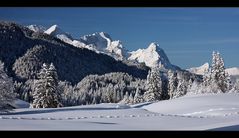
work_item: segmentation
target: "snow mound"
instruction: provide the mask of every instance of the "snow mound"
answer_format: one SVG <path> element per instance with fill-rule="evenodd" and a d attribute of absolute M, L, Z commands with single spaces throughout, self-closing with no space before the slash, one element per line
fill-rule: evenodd
<path fill-rule="evenodd" d="M 17 109 L 22 108 L 29 108 L 30 106 L 31 105 L 27 102 L 23 101 L 19 99 L 17 99 L 12 102 L 14 103 L 10 103 L 10 105 Z"/>
<path fill-rule="evenodd" d="M 239 93 L 224 93 L 220 94 L 205 94 L 203 95 L 185 96 L 175 99 L 162 101 L 141 107 L 149 111 L 154 112 L 168 114 L 174 114 L 188 116 L 220 116 L 237 115 L 238 112 L 239 114 Z"/>

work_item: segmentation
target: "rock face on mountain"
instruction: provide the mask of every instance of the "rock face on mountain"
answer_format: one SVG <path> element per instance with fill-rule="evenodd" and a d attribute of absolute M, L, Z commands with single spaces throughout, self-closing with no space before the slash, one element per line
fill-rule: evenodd
<path fill-rule="evenodd" d="M 153 67 L 158 66 L 162 68 L 176 70 L 178 69 L 179 70 L 180 68 L 176 66 L 171 64 L 168 58 L 163 49 L 161 49 L 157 43 L 152 43 L 147 47 L 149 48 L 143 49 L 139 49 L 136 51 L 130 52 L 130 56 L 129 56 L 128 60 L 135 60 L 139 62 L 140 63 L 145 63 L 145 65 L 149 67 Z"/>
<path fill-rule="evenodd" d="M 55 37 L 67 43 L 80 48 L 85 48 L 94 51 L 98 53 L 103 53 L 113 57 L 117 60 L 125 60 L 123 59 L 127 58 L 127 50 L 123 47 L 122 42 L 118 40 L 114 41 L 112 39 L 109 34 L 108 34 L 104 32 L 97 32 L 89 35 L 85 35 L 81 37 L 78 39 L 74 39 L 70 34 L 65 32 L 60 29 L 58 25 L 54 25 L 52 26 L 44 32 L 44 33 Z"/>
<path fill-rule="evenodd" d="M 146 78 L 149 68 L 143 66 L 129 65 L 120 61 L 118 61 L 111 57 L 107 55 L 94 52 L 85 48 L 78 48 L 63 41 L 58 39 L 58 34 L 62 34 L 56 25 L 54 31 L 49 31 L 49 29 L 44 33 L 32 31 L 26 27 L 14 23 L 6 22 L 0 22 L 0 58 L 5 64 L 8 74 L 15 79 L 24 80 L 30 79 L 34 79 L 39 71 L 41 67 L 42 63 L 53 63 L 57 69 L 60 80 L 65 81 L 63 80 L 69 81 L 73 83 L 77 83 L 87 75 L 92 74 L 103 74 L 111 72 L 125 72 L 135 77 L 142 78 Z M 53 37 L 52 35 L 57 36 L 57 38 Z M 65 36 L 69 37 L 68 35 Z"/>
<path fill-rule="evenodd" d="M 86 35 L 82 37 L 81 37 L 79 41 L 84 43 L 85 45 L 90 46 L 97 51 L 99 51 L 106 54 L 111 56 L 118 60 L 122 60 L 127 58 L 128 54 L 126 49 L 123 46 L 121 41 L 119 40 L 112 40 L 112 39 L 109 34 L 108 34 L 104 32 L 98 32 L 90 35 Z"/>
<path fill-rule="evenodd" d="M 84 48 L 88 49 L 97 53 L 102 53 L 110 56 L 116 59 L 121 61 L 125 60 L 137 62 L 142 64 L 143 62 L 146 66 L 150 67 L 159 66 L 163 69 L 181 70 L 180 68 L 176 66 L 171 64 L 167 56 L 163 50 L 164 49 L 161 49 L 157 43 L 151 43 L 147 49 L 139 49 L 135 51 L 130 52 L 125 48 L 120 40 L 113 40 L 109 34 L 104 32 L 98 32 L 80 37 L 79 39 L 75 39 L 68 33 L 66 33 L 56 25 L 54 25 L 47 29 L 44 33 L 57 38 L 63 41 L 64 42 L 72 45 L 79 48 Z"/>
<path fill-rule="evenodd" d="M 26 27 L 35 32 L 39 32 L 44 33 L 42 32 L 46 31 L 46 28 L 40 25 L 30 25 Z"/>
<path fill-rule="evenodd" d="M 57 26 L 59 25 L 54 25 L 52 26 L 48 29 L 45 31 L 43 32 L 49 35 L 53 36 L 67 43 L 72 44 L 73 39 L 71 35 L 70 34 L 63 31 Z"/>

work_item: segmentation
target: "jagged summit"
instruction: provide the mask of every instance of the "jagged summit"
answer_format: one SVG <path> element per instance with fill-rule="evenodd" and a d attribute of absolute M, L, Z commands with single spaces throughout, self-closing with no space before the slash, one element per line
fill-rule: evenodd
<path fill-rule="evenodd" d="M 161 68 L 168 69 L 178 70 L 180 68 L 171 64 L 167 56 L 162 48 L 160 48 L 159 44 L 155 42 L 153 42 L 145 49 L 139 49 L 135 51 L 129 52 L 123 45 L 122 41 L 118 40 L 113 40 L 109 34 L 105 32 L 97 32 L 83 36 L 78 39 L 71 37 L 71 35 L 65 32 L 57 25 L 53 25 L 48 29 L 43 32 L 49 35 L 51 35 L 63 41 L 76 47 L 89 49 L 98 53 L 103 53 L 108 55 L 111 56 L 117 60 L 124 60 L 135 61 L 141 63 L 145 63 L 145 65 L 149 67 L 160 66 Z"/>
<path fill-rule="evenodd" d="M 130 57 L 127 59 L 131 60 L 135 60 L 141 63 L 145 63 L 147 65 L 145 66 L 153 67 L 158 66 L 162 68 L 168 69 L 172 69 L 174 70 L 179 68 L 171 64 L 168 58 L 163 49 L 159 47 L 159 43 L 158 45 L 155 41 L 148 46 L 148 48 L 144 49 L 139 49 L 135 51 L 130 52 Z"/>
<path fill-rule="evenodd" d="M 71 35 L 70 34 L 65 32 L 57 25 L 53 25 L 43 33 L 50 35 L 51 35 L 58 38 L 59 39 L 67 43 L 72 44 L 73 39 Z"/>
<path fill-rule="evenodd" d="M 59 27 L 58 25 L 52 25 L 50 28 L 45 31 L 45 33 L 51 35 L 55 35 L 60 33 L 64 33 Z"/>
<path fill-rule="evenodd" d="M 40 25 L 30 25 L 26 27 L 35 32 L 39 32 L 44 33 L 42 32 L 46 31 L 46 28 Z"/>

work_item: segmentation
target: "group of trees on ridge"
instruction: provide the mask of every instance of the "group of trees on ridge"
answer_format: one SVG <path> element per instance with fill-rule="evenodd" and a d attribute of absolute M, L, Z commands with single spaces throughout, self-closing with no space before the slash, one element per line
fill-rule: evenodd
<path fill-rule="evenodd" d="M 33 108 L 54 108 L 68 106 L 92 104 L 105 103 L 117 103 L 134 104 L 144 102 L 152 102 L 180 97 L 186 94 L 209 93 L 222 93 L 238 91 L 238 83 L 232 84 L 230 80 L 230 76 L 225 72 L 224 62 L 218 51 L 212 53 L 212 64 L 210 69 L 206 71 L 201 80 L 197 77 L 190 75 L 186 72 L 169 70 L 166 72 L 161 71 L 159 67 L 150 68 L 152 69 L 148 71 L 147 79 L 136 78 L 126 73 L 120 72 L 109 73 L 102 75 L 88 75 L 78 83 L 74 85 L 66 81 L 59 81 L 57 73 L 57 70 L 53 64 L 43 64 L 39 73 L 36 78 L 22 83 L 17 82 L 13 83 L 12 79 L 8 77 L 4 69 L 4 64 L 0 61 L 0 108 L 4 107 L 3 105 L 13 100 L 17 93 L 17 98 L 30 102 Z"/>

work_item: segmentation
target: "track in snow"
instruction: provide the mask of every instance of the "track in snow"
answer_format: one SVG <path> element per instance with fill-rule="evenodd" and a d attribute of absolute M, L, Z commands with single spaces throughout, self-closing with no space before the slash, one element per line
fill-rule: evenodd
<path fill-rule="evenodd" d="M 107 115 L 101 116 L 103 115 L 96 116 L 92 116 L 88 117 L 84 116 L 74 117 L 55 118 L 51 117 L 44 117 L 40 118 L 30 117 L 17 117 L 13 116 L 15 117 L 9 116 L 0 116 L 0 119 L 5 119 L 22 120 L 76 120 L 85 119 L 102 118 L 127 118 L 144 117 L 160 117 L 164 116 L 177 117 L 196 118 L 207 118 L 210 116 L 193 116 L 179 115 L 167 114 L 155 113 L 151 114 L 153 113 L 150 114 L 136 115 L 137 114 L 133 115 L 134 114 L 130 115 L 119 115 L 121 116 L 115 115 Z M 237 113 L 238 115 L 239 113 L 239 112 Z M 211 115 L 210 117 L 212 117 Z"/>

